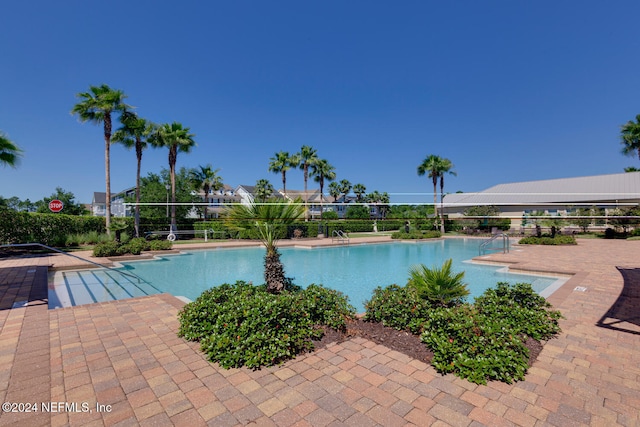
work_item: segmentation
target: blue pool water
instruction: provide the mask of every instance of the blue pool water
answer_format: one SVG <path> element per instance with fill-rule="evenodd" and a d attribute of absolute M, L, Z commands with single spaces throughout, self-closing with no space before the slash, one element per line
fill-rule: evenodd
<path fill-rule="evenodd" d="M 312 283 L 321 284 L 344 292 L 359 312 L 364 312 L 364 301 L 371 298 L 374 287 L 394 284 L 405 285 L 410 267 L 421 263 L 430 266 L 441 266 L 446 259 L 453 258 L 453 271 L 465 271 L 465 280 L 471 293 L 469 301 L 502 280 L 511 283 L 524 282 L 531 283 L 536 291 L 540 292 L 555 282 L 557 277 L 524 275 L 509 273 L 503 267 L 472 264 L 467 261 L 478 255 L 479 239 L 445 239 L 430 242 L 357 245 L 312 249 L 280 248 L 281 256 L 287 277 L 293 277 L 295 283 L 304 287 Z M 241 249 L 222 249 L 190 252 L 183 254 L 163 257 L 159 260 L 124 263 L 123 271 L 132 273 L 144 279 L 141 283 L 112 271 L 96 270 L 81 272 L 62 272 L 54 281 L 55 295 L 50 296 L 50 306 L 65 306 L 165 292 L 193 300 L 210 287 L 242 280 L 256 284 L 263 283 L 263 266 L 264 248 L 245 248 Z"/>

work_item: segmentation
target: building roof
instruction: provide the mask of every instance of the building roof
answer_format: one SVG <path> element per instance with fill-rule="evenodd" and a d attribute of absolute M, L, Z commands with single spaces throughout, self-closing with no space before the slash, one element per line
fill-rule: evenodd
<path fill-rule="evenodd" d="M 502 184 L 497 185 L 478 193 L 461 193 L 449 194 L 444 197 L 444 204 L 448 207 L 486 205 L 522 205 L 552 203 L 583 204 L 636 202 L 640 201 L 640 172 L 625 173 L 591 176 L 533 181 Z"/>
<path fill-rule="evenodd" d="M 93 200 L 92 204 L 105 204 L 106 202 L 106 192 L 94 192 L 93 195 Z"/>

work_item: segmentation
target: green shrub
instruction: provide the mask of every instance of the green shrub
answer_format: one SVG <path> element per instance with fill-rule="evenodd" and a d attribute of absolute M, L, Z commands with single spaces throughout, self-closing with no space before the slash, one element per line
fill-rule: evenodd
<path fill-rule="evenodd" d="M 118 250 L 119 246 L 117 242 L 113 241 L 103 242 L 96 245 L 93 250 L 93 257 L 105 257 L 114 256 L 118 255 Z"/>
<path fill-rule="evenodd" d="M 304 296 L 303 300 L 305 309 L 310 315 L 312 321 L 316 324 L 320 324 L 325 325 L 337 330 L 346 330 L 346 318 L 355 316 L 355 308 L 349 304 L 346 296 L 341 292 L 331 289 L 326 288 L 321 285 L 311 284 L 302 292 Z"/>
<path fill-rule="evenodd" d="M 172 242 L 171 242 L 167 240 L 152 240 L 148 242 L 149 244 L 148 250 L 155 251 L 169 250 L 172 249 Z"/>
<path fill-rule="evenodd" d="M 134 238 L 125 244 L 112 241 L 98 243 L 94 248 L 93 252 L 93 256 L 98 257 L 105 257 L 126 255 L 128 254 L 139 255 L 142 251 L 151 250 L 157 251 L 164 250 L 168 250 L 172 248 L 172 242 L 165 240 L 157 240 L 147 241 L 143 238 Z"/>
<path fill-rule="evenodd" d="M 440 238 L 442 234 L 438 231 L 432 230 L 424 231 L 413 229 L 408 233 L 404 231 L 399 231 L 392 233 L 391 238 L 394 239 L 421 239 Z"/>
<path fill-rule="evenodd" d="M 134 255 L 139 255 L 142 251 L 147 250 L 149 250 L 150 246 L 150 242 L 147 242 L 146 239 L 142 238 L 134 238 L 129 241 L 127 245 L 129 249 L 129 253 L 133 254 Z"/>
<path fill-rule="evenodd" d="M 504 319 L 491 317 L 480 313 L 476 307 L 467 304 L 451 308 L 440 308 L 433 311 L 427 321 L 421 338 L 434 353 L 431 363 L 438 372 L 455 374 L 477 384 L 486 384 L 487 379 L 504 381 L 508 383 L 523 379 L 528 365 L 528 349 L 524 346 L 523 341 L 510 330 L 508 324 Z"/>
<path fill-rule="evenodd" d="M 483 314 L 495 318 L 503 318 L 508 322 L 511 329 L 517 334 L 523 334 L 537 340 L 548 339 L 560 332 L 558 321 L 562 317 L 559 311 L 550 310 L 551 306 L 546 299 L 537 294 L 529 283 L 519 283 L 512 285 L 505 282 L 500 282 L 493 288 L 487 289 L 481 296 L 476 298 L 474 303 Z"/>
<path fill-rule="evenodd" d="M 365 302 L 365 307 L 366 311 L 364 320 L 369 321 L 379 322 L 386 326 L 401 330 L 406 330 L 416 334 L 422 333 L 423 325 L 426 321 L 429 315 L 431 308 L 429 302 L 419 297 L 415 289 L 407 287 L 402 287 L 394 284 L 384 288 L 378 287 L 374 289 L 372 299 Z"/>
<path fill-rule="evenodd" d="M 421 338 L 435 354 L 431 364 L 440 372 L 446 373 L 450 372 L 476 383 L 485 384 L 487 380 L 498 380 L 510 383 L 515 380 L 523 379 L 528 367 L 528 351 L 523 342 L 529 337 L 538 340 L 550 338 L 560 332 L 558 321 L 562 317 L 560 312 L 551 310 L 548 302 L 533 291 L 530 284 L 521 283 L 511 286 L 506 283 L 498 283 L 496 287 L 489 289 L 475 300 L 474 306 L 467 304 L 452 308 L 435 309 L 425 324 L 425 329 Z"/>
<path fill-rule="evenodd" d="M 65 240 L 65 246 L 68 247 L 75 247 L 80 246 L 83 242 L 83 236 L 80 234 L 75 233 L 75 234 L 68 234 Z"/>
<path fill-rule="evenodd" d="M 556 235 L 555 237 L 545 236 L 538 237 L 534 236 L 531 236 L 520 239 L 519 244 L 526 244 L 549 245 L 573 245 L 577 244 L 574 236 L 570 235 Z"/>
<path fill-rule="evenodd" d="M 285 291 L 279 294 L 268 293 L 265 286 L 255 286 L 239 280 L 234 285 L 226 284 L 205 291 L 194 301 L 184 306 L 179 315 L 180 324 L 179 335 L 189 340 L 200 342 L 202 351 L 206 353 L 209 359 L 226 368 L 246 366 L 252 368 L 277 364 L 313 347 L 312 339 L 320 338 L 324 332 L 317 325 L 331 323 L 339 326 L 343 319 L 352 315 L 353 309 L 339 293 L 311 284 L 309 291 Z"/>
<path fill-rule="evenodd" d="M 330 210 L 332 211 L 327 211 L 322 213 L 321 218 L 324 220 L 338 220 L 339 218 L 338 213 L 334 211 Z"/>

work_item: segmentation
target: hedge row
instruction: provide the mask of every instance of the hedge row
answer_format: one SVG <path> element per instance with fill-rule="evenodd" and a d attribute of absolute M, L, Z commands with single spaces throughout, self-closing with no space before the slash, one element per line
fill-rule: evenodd
<path fill-rule="evenodd" d="M 37 242 L 53 246 L 64 246 L 68 234 L 84 234 L 92 231 L 105 232 L 105 217 L 75 216 L 71 215 L 18 212 L 13 210 L 0 208 L 0 243 L 5 244 L 26 243 Z"/>
<path fill-rule="evenodd" d="M 241 224 L 234 226 L 230 223 L 218 220 L 204 221 L 194 223 L 194 230 L 213 230 L 214 234 L 208 237 L 215 239 L 226 239 L 230 238 L 239 239 L 259 239 L 257 232 L 251 229 L 247 230 L 242 230 L 238 228 Z M 318 233 L 318 222 L 296 222 L 289 225 L 283 225 L 278 227 L 278 238 L 282 239 L 287 238 L 302 237 L 300 238 L 317 237 Z M 298 233 L 296 230 L 300 230 Z"/>

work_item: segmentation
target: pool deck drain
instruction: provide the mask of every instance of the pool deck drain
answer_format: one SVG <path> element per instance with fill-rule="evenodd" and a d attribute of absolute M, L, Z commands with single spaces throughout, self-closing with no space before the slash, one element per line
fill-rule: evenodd
<path fill-rule="evenodd" d="M 243 369 L 226 370 L 208 362 L 195 343 L 186 342 L 176 336 L 178 325 L 176 314 L 184 302 L 165 294 L 47 311 L 46 296 L 46 267 L 59 261 L 45 257 L 0 260 L 0 396 L 3 402 L 50 402 L 87 403 L 92 412 L 24 413 L 0 413 L 0 425 L 218 425 L 223 426 L 246 425 L 308 426 L 327 425 L 522 425 L 640 425 L 640 325 L 637 302 L 640 295 L 640 241 L 580 241 L 576 247 L 528 247 L 515 253 L 490 255 L 490 259 L 530 271 L 555 271 L 577 273 L 548 298 L 564 315 L 561 335 L 547 343 L 524 381 L 510 385 L 496 382 L 481 387 L 451 375 L 441 376 L 429 365 L 358 337 L 299 357 L 280 366 L 254 371 Z M 30 301 L 26 307 L 11 308 L 16 301 Z M 588 292 L 573 292 L 576 286 L 588 287 Z"/>

